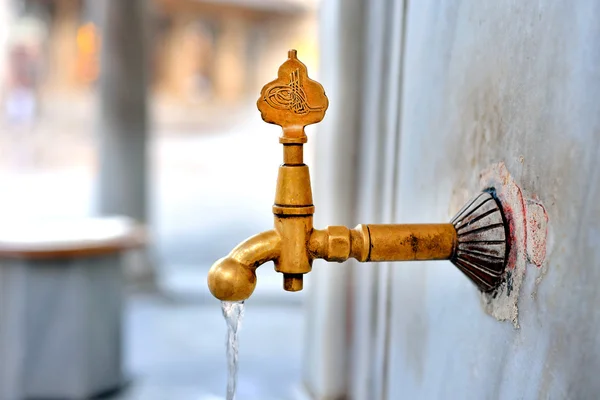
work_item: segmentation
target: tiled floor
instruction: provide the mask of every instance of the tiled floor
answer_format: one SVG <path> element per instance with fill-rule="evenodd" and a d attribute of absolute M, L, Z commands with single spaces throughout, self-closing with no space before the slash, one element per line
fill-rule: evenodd
<path fill-rule="evenodd" d="M 225 337 L 226 329 L 218 302 L 191 304 L 183 304 L 164 299 L 158 296 L 138 295 L 131 299 L 126 314 L 126 330 L 125 351 L 127 368 L 133 380 L 131 386 L 124 392 L 111 398 L 111 400 L 213 400 L 224 399 L 224 390 L 226 383 Z M 273 306 L 262 304 L 253 304 L 251 299 L 247 304 L 240 334 L 240 366 L 237 399 L 281 400 L 290 399 L 301 380 L 301 352 L 303 341 L 303 308 L 298 305 Z"/>

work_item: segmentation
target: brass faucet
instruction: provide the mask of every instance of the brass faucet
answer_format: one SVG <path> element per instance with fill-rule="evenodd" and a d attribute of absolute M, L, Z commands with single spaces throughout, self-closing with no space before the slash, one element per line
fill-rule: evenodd
<path fill-rule="evenodd" d="M 303 287 L 303 275 L 311 271 L 313 260 L 319 258 L 340 263 L 352 257 L 361 262 L 381 261 L 450 260 L 484 292 L 493 291 L 503 279 L 508 251 L 507 225 L 500 203 L 492 189 L 482 192 L 464 207 L 450 223 L 432 224 L 377 224 L 359 225 L 353 229 L 342 226 L 329 226 L 323 230 L 313 229 L 314 208 L 308 167 L 303 162 L 303 144 L 308 142 L 303 127 L 322 121 L 328 106 L 328 100 L 321 85 L 308 77 L 305 65 L 299 61 L 295 50 L 290 50 L 286 61 L 279 67 L 278 78 L 263 87 L 257 105 L 265 122 L 282 126 L 282 134 L 279 140 L 283 147 L 283 163 L 279 168 L 273 212 L 274 216 L 274 229 L 251 237 L 233 249 L 229 255 L 217 261 L 211 268 L 208 275 L 209 289 L 214 296 L 223 301 L 242 301 L 250 297 L 256 285 L 256 268 L 269 261 L 274 261 L 276 271 L 283 273 L 283 286 L 286 291 L 300 291 Z"/>

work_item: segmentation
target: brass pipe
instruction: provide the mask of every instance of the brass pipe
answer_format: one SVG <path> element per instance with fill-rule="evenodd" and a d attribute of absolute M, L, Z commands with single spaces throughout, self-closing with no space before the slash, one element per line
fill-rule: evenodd
<path fill-rule="evenodd" d="M 322 231 L 314 229 L 309 244 L 309 250 L 314 258 L 322 258 L 328 261 L 342 262 L 350 258 L 354 258 L 362 262 L 394 261 L 433 260 L 448 260 L 453 256 L 457 242 L 457 235 L 456 230 L 452 224 L 371 224 L 367 225 L 360 225 L 353 229 L 342 226 L 331 226 Z"/>
<path fill-rule="evenodd" d="M 424 260 L 449 260 L 453 255 L 457 240 L 456 230 L 451 223 L 441 224 L 377 225 L 367 225 L 371 244 L 370 252 L 367 261 L 401 261 Z"/>
<path fill-rule="evenodd" d="M 279 69 L 278 78 L 263 87 L 257 104 L 264 121 L 282 126 L 282 135 L 279 140 L 283 147 L 283 164 L 279 167 L 273 211 L 275 229 L 252 237 L 235 248 L 228 256 L 217 261 L 209 271 L 208 282 L 211 293 L 220 300 L 239 301 L 247 299 L 252 293 L 256 284 L 256 268 L 268 261 L 274 261 L 276 271 L 284 274 L 284 290 L 297 291 L 303 288 L 303 275 L 311 271 L 313 260 L 319 258 L 329 261 L 342 262 L 352 257 L 361 262 L 381 261 L 450 260 L 484 291 L 494 290 L 502 279 L 508 250 L 506 224 L 500 205 L 492 190 L 481 194 L 465 206 L 450 223 L 435 224 L 383 225 L 359 225 L 353 229 L 342 226 L 330 226 L 323 230 L 313 229 L 314 208 L 308 167 L 303 162 L 303 145 L 307 140 L 303 127 L 323 120 L 328 104 L 322 85 L 308 78 L 305 66 L 297 59 L 295 50 L 290 50 L 288 59 Z"/>

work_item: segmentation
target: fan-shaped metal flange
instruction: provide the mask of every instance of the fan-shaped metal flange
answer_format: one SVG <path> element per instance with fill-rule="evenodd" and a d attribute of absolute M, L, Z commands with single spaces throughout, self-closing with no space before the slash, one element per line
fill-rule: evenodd
<path fill-rule="evenodd" d="M 484 292 L 490 292 L 497 288 L 502 281 L 507 261 L 509 249 L 508 236 L 508 226 L 500 203 L 493 190 L 488 190 L 481 193 L 465 205 L 451 221 L 457 232 L 458 243 L 451 261 L 455 265 Z"/>

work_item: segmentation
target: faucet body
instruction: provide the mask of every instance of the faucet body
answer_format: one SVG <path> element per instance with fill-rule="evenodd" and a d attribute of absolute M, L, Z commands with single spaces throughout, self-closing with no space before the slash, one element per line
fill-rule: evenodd
<path fill-rule="evenodd" d="M 291 144 L 283 142 L 284 164 L 279 167 L 275 198 L 273 209 L 275 230 L 281 238 L 281 250 L 279 256 L 275 261 L 275 270 L 284 274 L 284 289 L 291 291 L 297 291 L 302 289 L 303 275 L 311 271 L 313 258 L 308 247 L 313 229 L 313 216 L 315 208 L 313 203 L 309 171 L 308 167 L 303 163 L 302 156 L 303 144 Z"/>
<path fill-rule="evenodd" d="M 463 208 L 451 223 L 431 224 L 375 224 L 359 225 L 353 229 L 342 226 L 330 226 L 321 231 L 313 228 L 314 207 L 308 166 L 303 163 L 303 146 L 307 141 L 304 126 L 321 121 L 329 103 L 320 84 L 308 78 L 305 66 L 297 59 L 295 50 L 290 50 L 287 61 L 279 68 L 278 78 L 265 86 L 257 103 L 263 120 L 282 126 L 282 134 L 279 140 L 283 147 L 283 164 L 279 167 L 273 211 L 275 229 L 255 235 L 239 245 L 227 256 L 217 261 L 209 271 L 208 284 L 212 294 L 221 301 L 243 301 L 251 295 L 256 285 L 256 268 L 269 261 L 274 261 L 275 270 L 283 274 L 285 291 L 300 291 L 303 286 L 303 275 L 311 271 L 313 259 L 342 262 L 352 257 L 361 262 L 380 261 L 450 260 L 483 291 L 494 290 L 502 280 L 508 251 L 506 224 L 500 205 L 492 192 L 481 194 Z"/>

